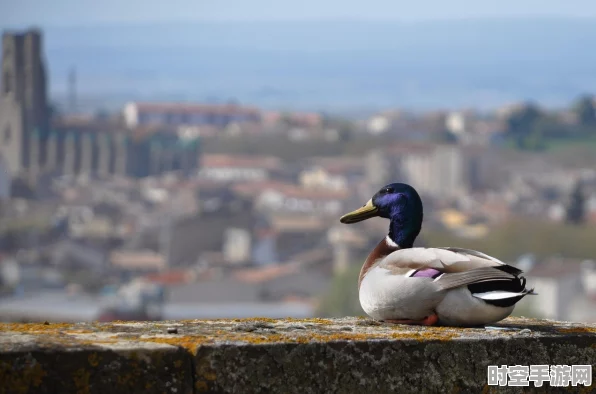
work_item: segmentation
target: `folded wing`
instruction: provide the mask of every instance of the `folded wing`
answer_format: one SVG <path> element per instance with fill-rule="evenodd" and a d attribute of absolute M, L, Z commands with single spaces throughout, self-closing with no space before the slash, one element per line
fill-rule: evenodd
<path fill-rule="evenodd" d="M 388 269 L 392 267 L 401 269 L 405 268 L 416 269 L 434 269 L 448 273 L 463 272 L 478 268 L 507 266 L 509 271 L 514 275 L 522 272 L 514 267 L 510 266 L 495 258 L 477 251 L 459 248 L 408 248 L 398 250 L 385 257 L 378 265 Z"/>
<path fill-rule="evenodd" d="M 392 253 L 379 262 L 379 266 L 396 274 L 403 273 L 406 269 L 410 270 L 409 276 L 426 276 L 417 274 L 424 271 L 440 272 L 432 277 L 439 290 L 446 290 L 477 283 L 499 281 L 519 282 L 520 278 L 518 278 L 522 271 L 495 258 L 480 252 L 468 249 L 447 247 L 449 248 L 411 248 L 399 250 Z"/>

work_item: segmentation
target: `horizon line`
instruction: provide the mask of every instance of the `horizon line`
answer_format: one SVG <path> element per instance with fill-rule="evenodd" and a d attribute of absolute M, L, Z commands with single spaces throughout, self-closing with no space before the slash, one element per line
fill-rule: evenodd
<path fill-rule="evenodd" d="M 596 20 L 596 15 L 567 15 L 545 14 L 528 14 L 526 15 L 485 15 L 444 18 L 422 18 L 418 19 L 396 18 L 367 18 L 349 17 L 295 18 L 274 19 L 270 18 L 238 19 L 240 18 L 189 19 L 148 20 L 138 21 L 101 21 L 83 24 L 25 23 L 6 25 L 0 25 L 0 30 L 5 31 L 9 30 L 48 29 L 87 29 L 111 27 L 145 27 L 151 25 L 186 24 L 216 24 L 239 23 L 243 24 L 264 23 L 277 23 L 281 24 L 294 23 L 397 23 L 405 25 L 436 23 L 491 21 L 497 22 L 530 20 L 539 21 L 575 21 L 579 20 L 584 21 Z"/>

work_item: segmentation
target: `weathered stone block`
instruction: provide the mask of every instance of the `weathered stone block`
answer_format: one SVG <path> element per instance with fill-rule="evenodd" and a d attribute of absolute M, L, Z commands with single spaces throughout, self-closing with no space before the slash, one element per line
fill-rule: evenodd
<path fill-rule="evenodd" d="M 97 324 L 0 324 L 0 393 L 224 393 L 353 393 L 359 392 L 389 393 L 589 392 L 596 386 L 556 388 L 546 386 L 540 389 L 487 386 L 487 365 L 590 364 L 596 372 L 596 326 L 539 320 L 512 318 L 486 328 L 418 327 L 384 324 L 361 318 L 340 319 L 289 319 L 199 320 L 172 322 L 120 322 Z"/>

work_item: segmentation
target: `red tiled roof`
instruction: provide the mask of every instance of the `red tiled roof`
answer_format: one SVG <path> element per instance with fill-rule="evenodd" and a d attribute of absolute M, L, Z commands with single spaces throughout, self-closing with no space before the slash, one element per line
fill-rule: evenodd
<path fill-rule="evenodd" d="M 165 258 L 160 254 L 149 251 L 130 251 L 122 250 L 120 251 L 113 251 L 110 255 L 110 261 L 113 266 L 128 268 L 136 268 L 159 269 L 166 266 Z"/>
<path fill-rule="evenodd" d="M 348 157 L 332 158 L 324 157 L 322 158 L 317 158 L 309 159 L 309 164 L 319 167 L 331 174 L 341 174 L 352 171 L 358 171 L 364 169 L 365 164 L 362 158 L 354 157 Z"/>
<path fill-rule="evenodd" d="M 563 276 L 576 274 L 581 272 L 581 260 L 571 259 L 561 259 L 554 258 L 536 263 L 534 267 L 527 272 L 528 277 L 543 277 L 558 278 Z"/>
<path fill-rule="evenodd" d="M 202 156 L 201 161 L 201 167 L 226 167 L 261 168 L 270 169 L 270 170 L 279 168 L 282 163 L 279 158 L 270 156 L 243 156 L 219 154 L 207 154 Z"/>
<path fill-rule="evenodd" d="M 236 271 L 232 276 L 233 279 L 246 283 L 256 283 L 263 282 L 274 279 L 278 277 L 291 274 L 299 271 L 301 265 L 294 263 L 288 263 L 290 264 L 276 265 L 260 268 L 255 268 L 240 270 Z"/>
<path fill-rule="evenodd" d="M 219 182 L 213 180 L 201 178 L 197 178 L 192 180 L 191 185 L 193 185 L 193 187 L 197 187 L 206 190 L 228 189 L 228 185 L 223 184 Z"/>
<path fill-rule="evenodd" d="M 415 142 L 404 142 L 388 146 L 385 149 L 386 153 L 393 155 L 401 154 L 418 153 L 430 153 L 439 146 L 435 143 Z"/>
<path fill-rule="evenodd" d="M 279 122 L 283 117 L 298 125 L 309 126 L 315 126 L 319 125 L 322 121 L 322 116 L 317 113 L 307 113 L 293 112 L 289 113 L 273 112 L 267 112 L 263 114 L 263 116 L 265 121 L 270 123 Z"/>
<path fill-rule="evenodd" d="M 340 190 L 320 188 L 307 188 L 295 184 L 272 181 L 263 181 L 261 182 L 250 182 L 240 183 L 232 186 L 232 190 L 237 193 L 247 196 L 251 196 L 255 197 L 263 192 L 270 191 L 276 192 L 288 197 L 307 199 L 345 199 L 349 197 L 350 193 L 346 190 Z"/>
<path fill-rule="evenodd" d="M 150 274 L 144 276 L 144 279 L 153 283 L 166 284 L 179 284 L 189 282 L 192 276 L 188 271 L 169 271 L 169 272 Z"/>
<path fill-rule="evenodd" d="M 347 199 L 350 195 L 347 190 L 338 190 L 315 188 L 305 188 L 297 186 L 294 188 L 282 191 L 285 197 L 290 197 L 304 199 L 323 200 L 338 199 L 342 200 Z"/>
<path fill-rule="evenodd" d="M 297 186 L 292 184 L 274 181 L 258 181 L 256 182 L 245 182 L 236 184 L 231 187 L 232 190 L 237 193 L 246 196 L 251 196 L 253 197 L 259 194 L 264 190 L 271 189 L 279 191 L 288 190 Z"/>
<path fill-rule="evenodd" d="M 125 129 L 124 126 L 114 122 L 99 121 L 94 119 L 75 119 L 62 118 L 51 121 L 51 129 L 58 130 L 68 129 L 77 132 L 95 132 L 108 133 L 121 132 Z"/>
<path fill-rule="evenodd" d="M 241 106 L 233 104 L 199 104 L 177 103 L 158 103 L 136 102 L 135 104 L 138 112 L 157 112 L 182 113 L 194 113 L 227 114 L 242 114 L 259 115 L 262 113 L 258 108 L 252 107 Z"/>
<path fill-rule="evenodd" d="M 270 216 L 270 221 L 272 226 L 277 232 L 279 234 L 286 232 L 325 232 L 329 227 L 329 222 L 320 216 L 293 214 L 289 215 L 285 214 L 279 215 L 274 214 Z"/>

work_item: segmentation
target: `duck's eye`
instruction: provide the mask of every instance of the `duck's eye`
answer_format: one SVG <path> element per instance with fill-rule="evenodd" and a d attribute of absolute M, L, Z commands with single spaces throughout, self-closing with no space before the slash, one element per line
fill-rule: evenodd
<path fill-rule="evenodd" d="M 394 191 L 394 189 L 389 187 L 387 188 L 385 188 L 380 191 L 384 194 L 393 193 Z"/>

